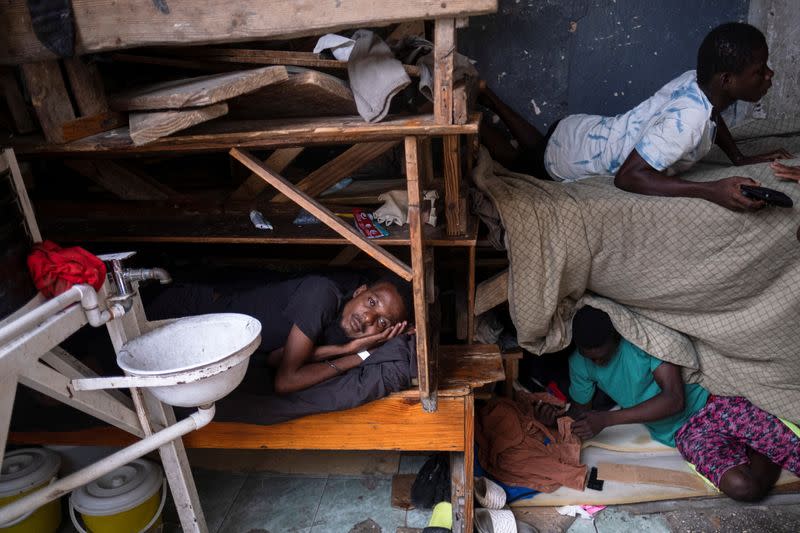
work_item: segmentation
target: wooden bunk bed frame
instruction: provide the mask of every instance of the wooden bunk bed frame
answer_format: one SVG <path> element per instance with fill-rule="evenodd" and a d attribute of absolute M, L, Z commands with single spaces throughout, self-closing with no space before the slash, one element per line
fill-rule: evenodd
<path fill-rule="evenodd" d="M 474 389 L 483 384 L 504 379 L 499 349 L 480 345 L 440 348 L 430 329 L 427 306 L 433 302 L 433 256 L 421 217 L 421 192 L 431 170 L 430 137 L 443 138 L 446 234 L 438 245 L 467 246 L 469 259 L 468 308 L 473 309 L 475 236 L 470 234 L 462 187 L 461 136 L 467 136 L 467 148 L 473 147 L 478 131 L 478 116 L 469 116 L 465 88 L 453 86 L 456 29 L 467 24 L 467 16 L 496 12 L 498 0 L 394 0 L 376 3 L 371 0 L 324 0 L 305 10 L 306 2 L 263 0 L 263 9 L 247 20 L 239 20 L 245 6 L 238 0 L 210 7 L 186 0 L 171 0 L 168 13 L 152 14 L 153 5 L 126 0 L 102 3 L 74 0 L 72 4 L 76 27 L 76 54 L 81 54 L 150 45 L 203 44 L 312 35 L 354 27 L 371 27 L 434 18 L 434 114 L 389 119 L 372 125 L 355 117 L 258 121 L 221 120 L 139 146 L 132 144 L 127 126 L 116 128 L 120 118 L 106 108 L 79 111 L 84 115 L 76 118 L 60 77 L 57 59 L 35 38 L 23 0 L 12 0 L 6 10 L 8 20 L 21 21 L 0 37 L 0 64 L 22 64 L 22 73 L 34 96 L 33 104 L 48 141 L 36 136 L 15 138 L 12 143 L 19 157 L 68 157 L 125 156 L 226 151 L 254 173 L 228 200 L 245 200 L 270 185 L 320 219 L 338 235 L 339 242 L 348 242 L 413 284 L 419 385 L 416 390 L 402 392 L 351 410 L 312 416 L 272 426 L 216 423 L 183 439 L 186 446 L 206 448 L 353 449 L 399 450 L 452 452 L 454 531 L 472 531 L 472 489 Z M 324 144 L 355 144 L 351 150 L 373 151 L 368 143 L 404 143 L 409 207 L 409 232 L 392 244 L 410 245 L 410 266 L 352 230 L 312 197 L 325 188 L 313 180 L 293 185 L 280 177 L 281 167 L 304 146 Z M 113 427 L 73 433 L 13 433 L 8 442 L 17 443 L 109 445 L 124 443 L 131 435 Z M 91 72 L 71 60 L 70 81 L 78 105 L 84 100 L 81 87 L 92 87 Z M 248 153 L 248 149 L 275 149 L 271 158 L 261 162 Z M 128 20 L 146 19 L 146 24 L 109 24 L 122 11 Z M 170 191 L 157 186 L 152 193 L 169 199 Z M 219 236 L 219 242 L 246 242 L 235 236 Z M 171 242 L 197 242 L 184 235 Z M 231 33 L 231 21 L 239 21 L 234 37 Z M 468 312 L 470 339 L 473 313 Z M 85 132 L 74 141 L 75 130 Z M 285 241 L 303 243 L 302 237 Z M 214 8 L 215 17 L 204 16 Z M 36 92 L 43 84 L 50 90 Z M 110 27 L 113 35 L 103 34 Z"/>

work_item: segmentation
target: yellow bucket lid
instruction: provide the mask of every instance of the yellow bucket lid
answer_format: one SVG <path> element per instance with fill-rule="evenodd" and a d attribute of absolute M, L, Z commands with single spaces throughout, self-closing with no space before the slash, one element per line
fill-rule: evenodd
<path fill-rule="evenodd" d="M 51 450 L 44 448 L 24 448 L 7 453 L 3 458 L 0 474 L 0 498 L 14 496 L 49 482 L 57 473 L 61 464 L 60 456 Z"/>
<path fill-rule="evenodd" d="M 109 516 L 129 510 L 141 504 L 153 496 L 162 486 L 163 473 L 160 466 L 150 461 L 143 459 L 137 459 L 73 491 L 70 497 L 70 502 L 79 513 L 91 516 Z"/>

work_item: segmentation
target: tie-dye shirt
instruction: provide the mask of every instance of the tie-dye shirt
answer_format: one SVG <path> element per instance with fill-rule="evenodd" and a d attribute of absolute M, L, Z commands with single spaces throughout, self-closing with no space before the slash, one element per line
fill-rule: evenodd
<path fill-rule="evenodd" d="M 712 105 L 696 82 L 696 71 L 691 70 L 669 82 L 651 97 L 626 113 L 611 117 L 581 114 L 568 116 L 560 121 L 546 147 L 545 164 L 548 173 L 556 180 L 572 181 L 595 176 L 614 176 L 634 148 L 652 168 L 672 175 L 685 171 L 708 153 L 712 146 L 717 126 L 711 119 Z"/>

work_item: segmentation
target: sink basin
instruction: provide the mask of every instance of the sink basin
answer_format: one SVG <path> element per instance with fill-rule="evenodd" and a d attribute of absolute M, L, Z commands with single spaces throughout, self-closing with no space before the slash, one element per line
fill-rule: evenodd
<path fill-rule="evenodd" d="M 149 390 L 164 403 L 185 407 L 194 407 L 212 403 L 230 393 L 244 378 L 250 356 L 260 344 L 261 325 L 258 320 L 247 315 L 232 313 L 221 313 L 182 318 L 137 337 L 124 344 L 117 355 L 117 363 L 127 374 L 137 377 L 159 377 L 171 384 L 164 386 L 148 386 Z"/>

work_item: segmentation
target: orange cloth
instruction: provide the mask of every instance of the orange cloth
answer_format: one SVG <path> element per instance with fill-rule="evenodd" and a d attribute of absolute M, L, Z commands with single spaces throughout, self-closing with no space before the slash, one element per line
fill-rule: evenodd
<path fill-rule="evenodd" d="M 479 411 L 476 423 L 476 438 L 479 447 L 478 454 L 481 466 L 496 478 L 506 484 L 526 486 L 542 492 L 552 492 L 563 486 L 582 491 L 585 486 L 587 467 L 580 464 L 581 441 L 570 431 L 573 420 L 569 417 L 559 417 L 557 435 L 533 417 L 533 403 L 539 400 L 545 402 L 563 406 L 562 402 L 545 393 L 525 394 L 523 398 L 515 402 L 505 398 L 492 400 Z M 544 445 L 545 438 L 549 439 L 549 443 Z"/>
<path fill-rule="evenodd" d="M 76 284 L 84 283 L 93 286 L 97 291 L 101 288 L 106 277 L 106 267 L 100 259 L 80 247 L 62 248 L 51 241 L 45 241 L 35 245 L 27 260 L 28 267 L 36 287 L 41 293 L 50 298 L 62 293 Z"/>

